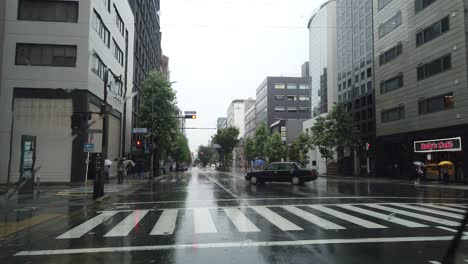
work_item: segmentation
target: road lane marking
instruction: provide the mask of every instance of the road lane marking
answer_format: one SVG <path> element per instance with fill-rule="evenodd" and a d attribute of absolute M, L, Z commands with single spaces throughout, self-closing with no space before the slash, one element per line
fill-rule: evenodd
<path fill-rule="evenodd" d="M 462 209 L 452 208 L 446 206 L 442 206 L 431 204 L 420 204 L 427 207 L 430 207 L 444 210 L 449 211 L 463 213 L 463 214 L 466 213 L 466 209 Z"/>
<path fill-rule="evenodd" d="M 169 235 L 173 234 L 174 230 L 175 230 L 176 222 L 178 214 L 178 210 L 176 209 L 165 209 L 162 213 L 154 227 L 151 232 L 150 235 Z"/>
<path fill-rule="evenodd" d="M 438 229 L 440 229 L 455 233 L 458 233 L 458 230 L 457 230 L 450 228 L 442 226 L 437 226 Z M 464 236 L 468 235 L 468 232 L 463 232 L 463 235 L 466 235 Z"/>
<path fill-rule="evenodd" d="M 217 243 L 184 244 L 166 245 L 137 246 L 123 247 L 88 248 L 70 249 L 43 250 L 21 251 L 13 256 L 36 256 L 53 255 L 105 253 L 118 253 L 123 252 L 146 251 L 176 250 L 191 249 L 195 248 L 200 249 L 233 248 L 271 247 L 284 246 L 300 246 L 315 245 L 336 244 L 389 243 L 420 242 L 449 241 L 453 239 L 453 236 L 424 236 L 420 237 L 397 237 L 375 238 L 336 239 L 303 240 L 285 241 L 263 241 L 246 243 L 244 242 Z M 468 240 L 468 236 L 463 236 L 461 240 Z"/>
<path fill-rule="evenodd" d="M 457 226 L 460 224 L 457 222 L 443 219 L 421 214 L 406 211 L 392 208 L 380 205 L 372 204 L 366 204 L 363 206 L 365 206 L 386 211 L 402 215 L 408 216 L 419 219 L 436 223 L 449 226 Z"/>
<path fill-rule="evenodd" d="M 172 179 L 171 182 L 173 183 L 177 182 L 177 179 Z"/>
<path fill-rule="evenodd" d="M 159 181 L 161 182 L 167 182 L 167 179 L 163 179 L 161 180 Z"/>
<path fill-rule="evenodd" d="M 348 221 L 355 224 L 363 227 L 372 229 L 373 228 L 386 228 L 388 227 L 382 225 L 365 220 L 336 210 L 320 205 L 311 205 L 308 207 L 310 207 L 314 209 L 344 220 Z"/>
<path fill-rule="evenodd" d="M 408 209 L 425 212 L 434 214 L 439 215 L 455 218 L 459 219 L 463 219 L 465 217 L 462 215 L 453 213 L 445 212 L 438 210 L 430 209 L 422 207 L 409 205 L 401 204 L 396 204 L 392 203 L 389 205 L 392 205 Z"/>
<path fill-rule="evenodd" d="M 79 225 L 63 234 L 57 237 L 56 239 L 70 239 L 79 238 L 93 229 L 102 223 L 106 221 L 112 217 L 120 211 L 103 211 L 103 212 L 96 216 Z"/>
<path fill-rule="evenodd" d="M 135 210 L 129 215 L 119 223 L 106 234 L 105 233 L 104 237 L 120 237 L 127 236 L 139 222 L 149 211 L 150 210 Z"/>
<path fill-rule="evenodd" d="M 195 233 L 217 233 L 217 230 L 212 218 L 211 214 L 207 208 L 197 208 L 193 210 L 194 216 L 194 225 Z"/>
<path fill-rule="evenodd" d="M 336 205 L 342 208 L 356 212 L 370 216 L 383 220 L 390 222 L 408 227 L 414 228 L 417 227 L 427 227 L 427 225 L 422 224 L 410 221 L 396 217 L 376 212 L 361 208 L 351 205 Z"/>
<path fill-rule="evenodd" d="M 312 214 L 308 212 L 293 206 L 282 206 L 282 208 L 314 224 L 322 228 L 327 229 L 335 229 L 333 230 L 340 229 L 344 229 L 346 228 L 336 224 L 335 224 L 327 220 Z"/>
<path fill-rule="evenodd" d="M 240 209 L 236 208 L 224 208 L 223 210 L 240 233 L 241 232 L 260 232 L 260 229 L 251 222 Z"/>
<path fill-rule="evenodd" d="M 441 262 L 437 261 L 429 261 L 429 263 L 434 264 L 443 264 Z"/>
<path fill-rule="evenodd" d="M 465 212 L 468 207 L 468 206 L 459 204 L 442 204 L 444 205 L 452 207 L 460 208 L 464 209 L 466 209 L 462 211 Z"/>
<path fill-rule="evenodd" d="M 302 228 L 296 225 L 278 214 L 270 209 L 266 207 L 262 206 L 253 206 L 249 208 L 251 208 L 257 213 L 266 219 L 271 223 L 283 231 L 298 231 L 303 230 Z"/>
<path fill-rule="evenodd" d="M 226 188 L 221 184 L 217 181 L 208 176 L 205 177 L 210 181 L 214 183 L 225 191 L 238 200 L 240 199 L 239 197 Z"/>

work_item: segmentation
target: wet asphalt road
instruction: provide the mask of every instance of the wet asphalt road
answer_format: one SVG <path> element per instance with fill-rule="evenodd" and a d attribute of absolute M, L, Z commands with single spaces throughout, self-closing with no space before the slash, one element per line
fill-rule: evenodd
<path fill-rule="evenodd" d="M 244 180 L 241 174 L 218 172 L 193 168 L 192 171 L 158 179 L 153 185 L 148 184 L 129 194 L 125 192 L 98 206 L 88 205 L 72 210 L 66 215 L 30 228 L 0 242 L 0 263 L 205 263 L 436 263 L 441 260 L 468 203 L 468 191 L 455 189 L 418 186 L 402 183 L 376 182 L 321 178 L 304 186 L 294 186 L 288 183 L 270 183 L 254 186 Z M 462 244 L 459 253 L 460 263 L 464 263 L 468 256 L 468 241 Z"/>

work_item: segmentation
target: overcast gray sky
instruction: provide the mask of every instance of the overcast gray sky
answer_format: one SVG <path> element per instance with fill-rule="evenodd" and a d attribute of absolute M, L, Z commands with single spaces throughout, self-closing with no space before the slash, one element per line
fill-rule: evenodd
<path fill-rule="evenodd" d="M 187 120 L 187 127 L 216 127 L 217 117 L 225 117 L 230 102 L 235 99 L 255 98 L 255 91 L 266 76 L 299 76 L 301 64 L 308 60 L 308 36 L 307 23 L 311 15 L 326 0 L 161 0 L 161 24 L 163 53 L 170 57 L 171 81 L 178 81 L 173 86 L 177 92 L 178 102 L 182 110 L 194 110 L 198 112 L 198 120 Z M 205 145 L 216 130 L 187 130 L 191 150 L 195 151 L 199 145 Z"/>

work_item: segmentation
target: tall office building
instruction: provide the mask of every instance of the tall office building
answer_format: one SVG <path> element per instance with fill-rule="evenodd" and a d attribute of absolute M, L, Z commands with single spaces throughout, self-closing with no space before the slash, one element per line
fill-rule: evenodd
<path fill-rule="evenodd" d="M 16 183 L 20 176 L 20 167 L 30 166 L 34 159 L 31 155 L 35 152 L 35 167 L 40 167 L 41 182 L 81 182 L 85 180 L 86 170 L 86 154 L 83 149 L 84 143 L 94 143 L 94 150 L 89 150 L 92 157 L 101 151 L 102 131 L 102 120 L 98 114 L 92 114 L 90 121 L 85 113 L 90 112 L 99 113 L 104 96 L 104 88 L 108 91 L 107 102 L 113 108 L 109 115 L 108 152 L 109 159 L 119 158 L 129 147 L 123 139 L 129 138 L 130 132 L 124 125 L 125 120 L 129 120 L 132 116 L 125 116 L 125 93 L 132 87 L 133 47 L 134 17 L 126 0 L 95 1 L 8 0 L 0 4 L 0 16 L 4 16 L 4 20 L 0 19 L 0 47 L 2 51 L 0 93 L 0 144 L 0 183 Z M 116 174 L 116 163 L 110 169 L 111 176 Z M 103 81 L 109 76 L 107 86 Z M 89 176 L 93 176 L 91 164 Z"/>
<path fill-rule="evenodd" d="M 161 60 L 162 56 L 161 43 L 160 20 L 160 0 L 128 0 L 135 18 L 134 55 L 134 64 L 133 71 L 134 75 L 133 90 L 137 95 L 133 97 L 132 110 L 133 118 L 132 127 L 136 127 L 138 119 L 138 112 L 144 98 L 142 96 L 142 84 L 147 78 L 149 73 L 154 70 L 160 71 L 161 67 Z M 132 145 L 133 147 L 135 143 L 135 138 L 133 138 Z"/>
<path fill-rule="evenodd" d="M 376 90 L 377 150 L 377 175 L 393 177 L 408 177 L 414 173 L 413 161 L 426 162 L 425 177 L 429 180 L 433 179 L 440 180 L 438 161 L 448 160 L 455 164 L 449 171 L 451 181 L 468 181 L 465 176 L 468 172 L 467 151 L 468 143 L 467 41 L 466 36 L 468 21 L 467 12 L 468 2 L 461 0 L 417 0 L 413 1 L 399 0 L 374 0 L 374 22 L 375 81 L 378 86 Z"/>
<path fill-rule="evenodd" d="M 238 99 L 233 101 L 232 101 L 229 107 L 227 112 L 226 123 L 226 127 L 235 127 L 239 129 L 239 138 L 243 138 L 245 135 L 245 110 L 255 104 L 255 100 L 253 99 Z"/>
<path fill-rule="evenodd" d="M 246 109 L 245 114 L 245 138 L 253 138 L 255 134 L 256 126 L 256 105 L 254 102 L 250 108 Z"/>
<path fill-rule="evenodd" d="M 326 115 L 337 101 L 337 72 L 336 68 L 337 62 L 336 24 L 337 20 L 336 15 L 336 1 L 332 0 L 323 4 L 320 8 L 311 18 L 308 23 L 309 35 L 309 75 L 311 94 L 311 100 L 308 104 L 311 106 L 312 114 L 311 119 L 304 122 L 303 125 L 305 133 L 311 134 L 311 129 L 315 123 L 317 117 Z M 309 151 L 310 162 L 306 166 L 317 169 L 321 173 L 326 173 L 326 163 L 317 149 Z"/>
<path fill-rule="evenodd" d="M 353 122 L 356 129 L 360 133 L 361 141 L 365 143 L 369 143 L 371 146 L 375 145 L 375 118 L 373 74 L 374 55 L 373 46 L 373 5 L 372 0 L 337 0 L 337 77 L 338 102 L 344 105 L 353 116 Z M 373 171 L 374 158 L 373 151 L 368 152 L 363 148 L 357 148 L 339 154 L 338 159 L 341 171 L 344 175 L 363 174 L 367 174 L 368 158 L 370 167 Z"/>
<path fill-rule="evenodd" d="M 226 121 L 227 119 L 223 117 L 221 117 L 217 119 L 217 130 L 219 130 L 225 128 Z"/>

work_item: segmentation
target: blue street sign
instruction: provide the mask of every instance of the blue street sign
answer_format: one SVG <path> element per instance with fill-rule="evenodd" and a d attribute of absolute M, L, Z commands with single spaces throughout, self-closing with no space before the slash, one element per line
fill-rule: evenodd
<path fill-rule="evenodd" d="M 93 152 L 94 150 L 94 144 L 90 143 L 88 144 L 84 144 L 84 152 Z"/>

